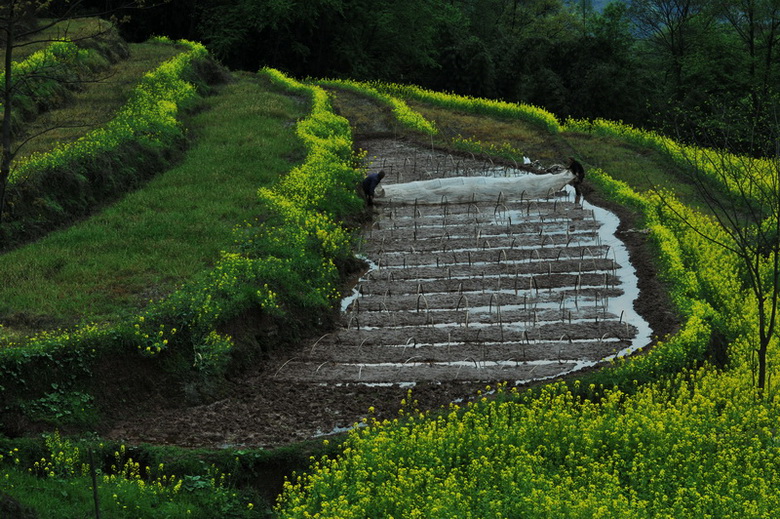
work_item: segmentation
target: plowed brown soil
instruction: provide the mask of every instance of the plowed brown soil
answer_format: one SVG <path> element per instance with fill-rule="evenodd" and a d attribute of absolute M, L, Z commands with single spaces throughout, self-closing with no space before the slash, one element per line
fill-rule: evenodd
<path fill-rule="evenodd" d="M 627 250 L 638 279 L 638 296 L 631 305 L 650 326 L 652 339 L 669 334 L 675 326 L 662 285 L 658 282 L 645 235 L 633 229 L 632 213 L 599 199 L 596 192 L 587 191 L 584 206 L 574 205 L 570 192 L 564 192 L 545 200 L 503 201 L 501 205 L 387 206 L 378 201 L 359 252 L 368 260 L 365 273 L 345 288 L 357 292 L 346 304 L 340 323 L 325 335 L 302 342 L 296 350 L 277 353 L 229 382 L 228 397 L 206 404 L 175 408 L 154 405 L 115 427 L 105 436 L 130 442 L 213 447 L 239 446 L 276 447 L 344 430 L 368 415 L 370 407 L 377 418 L 394 418 L 410 387 L 420 409 L 431 409 L 473 396 L 487 384 L 502 381 L 523 385 L 598 367 L 598 361 L 633 344 L 638 324 L 625 320 L 622 311 L 607 304 L 624 291 L 614 259 L 598 240 L 598 223 L 588 206 L 607 207 L 621 219 L 617 234 Z M 360 139 L 369 169 L 386 169 L 386 183 L 465 174 L 493 174 L 498 164 L 432 150 L 411 142 L 385 138 Z M 360 135 L 376 134 L 383 126 L 373 120 L 371 129 Z M 498 165 L 507 175 L 514 164 Z"/>

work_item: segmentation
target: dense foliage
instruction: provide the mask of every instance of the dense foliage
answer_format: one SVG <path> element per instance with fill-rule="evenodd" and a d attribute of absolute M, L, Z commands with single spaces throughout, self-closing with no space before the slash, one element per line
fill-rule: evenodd
<path fill-rule="evenodd" d="M 773 139 L 757 130 L 770 121 L 777 99 L 780 9 L 772 0 L 744 2 L 712 2 L 700 0 L 642 0 L 603 2 L 552 0 L 488 0 L 367 2 L 363 0 L 327 0 L 283 2 L 259 0 L 174 0 L 146 13 L 139 13 L 131 29 L 140 37 L 161 33 L 203 41 L 211 51 L 230 67 L 255 70 L 267 64 L 298 77 L 333 77 L 418 84 L 428 89 L 542 105 L 561 118 L 599 117 L 679 135 L 692 143 L 701 138 L 701 130 L 723 130 L 726 123 L 738 130 L 729 134 L 729 144 L 748 152 L 764 153 Z"/>

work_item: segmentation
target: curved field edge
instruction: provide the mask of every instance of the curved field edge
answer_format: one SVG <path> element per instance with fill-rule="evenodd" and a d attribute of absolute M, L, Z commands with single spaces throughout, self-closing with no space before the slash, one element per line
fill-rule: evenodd
<path fill-rule="evenodd" d="M 410 108 L 406 102 L 398 97 L 380 91 L 369 83 L 339 79 L 322 79 L 316 81 L 316 84 L 328 87 L 333 87 L 348 90 L 370 98 L 379 103 L 390 108 L 392 113 L 400 123 L 409 129 L 429 135 L 435 135 L 438 131 L 435 124 L 427 119 L 420 113 Z"/>
<path fill-rule="evenodd" d="M 334 303 L 339 297 L 339 270 L 351 261 L 351 236 L 336 219 L 348 217 L 363 208 L 355 187 L 363 175 L 355 166 L 348 123 L 331 112 L 327 96 L 321 89 L 302 85 L 271 69 L 259 73 L 278 88 L 305 97 L 312 106 L 310 115 L 297 124 L 296 132 L 307 148 L 307 159 L 271 188 L 260 188 L 258 195 L 264 208 L 262 217 L 237 229 L 234 250 L 224 252 L 216 265 L 170 295 L 151 303 L 136 317 L 111 326 L 85 325 L 66 331 L 41 333 L 19 344 L 9 344 L 0 350 L 4 428 L 14 427 L 14 420 L 24 415 L 25 402 L 49 398 L 53 394 L 70 394 L 78 388 L 94 388 L 88 402 L 97 408 L 110 404 L 98 390 L 106 385 L 91 378 L 100 375 L 99 365 L 127 363 L 158 372 L 161 385 L 176 385 L 164 379 L 166 375 L 192 383 L 220 375 L 230 362 L 233 339 L 219 332 L 219 327 L 253 307 L 276 323 L 299 320 L 304 312 L 315 327 L 331 318 Z"/>
<path fill-rule="evenodd" d="M 562 129 L 560 123 L 554 115 L 546 110 L 534 105 L 501 101 L 427 90 L 418 86 L 393 83 L 375 82 L 368 85 L 380 92 L 396 97 L 412 99 L 427 102 L 446 109 L 467 111 L 479 115 L 484 115 L 514 118 L 526 121 L 546 129 L 551 134 L 559 133 Z"/>
<path fill-rule="evenodd" d="M 641 208 L 665 265 L 665 275 L 673 286 L 673 300 L 686 319 L 680 331 L 641 356 L 618 360 L 613 367 L 591 377 L 523 392 L 502 389 L 464 407 L 452 406 L 447 413 L 426 413 L 415 410 L 411 392 L 407 410 L 397 421 L 369 422 L 351 432 L 340 456 L 316 461 L 308 474 L 288 484 L 277 511 L 282 517 L 447 516 L 547 517 L 565 512 L 566 517 L 673 517 L 731 516 L 750 509 L 750 517 L 771 517 L 780 499 L 777 489 L 780 454 L 774 426 L 780 416 L 776 390 L 761 399 L 751 380 L 750 344 L 755 342 L 756 301 L 739 286 L 735 257 L 714 248 L 693 231 L 680 224 L 665 204 L 651 196 L 643 197 L 599 173 L 595 179 L 614 196 Z M 716 331 L 730 344 L 732 363 L 726 372 L 707 366 L 696 368 Z"/>
<path fill-rule="evenodd" d="M 368 420 L 368 427 L 353 430 L 338 457 L 315 461 L 308 474 L 288 484 L 277 511 L 283 517 L 454 516 L 547 517 L 565 510 L 568 517 L 654 517 L 668 513 L 676 517 L 726 516 L 750 510 L 754 517 L 770 517 L 780 498 L 776 491 L 780 452 L 772 424 L 779 418 L 776 389 L 761 397 L 752 385 L 752 344 L 756 344 L 757 301 L 739 282 L 739 260 L 680 221 L 681 214 L 696 227 L 714 228 L 712 220 L 676 201 L 670 194 L 638 193 L 598 169 L 589 176 L 608 197 L 640 213 L 662 264 L 663 277 L 671 288 L 671 298 L 684 321 L 679 331 L 640 356 L 616 360 L 611 368 L 569 383 L 559 383 L 523 394 L 504 391 L 461 409 L 454 405 L 448 413 L 422 413 L 415 410 L 410 393 L 406 416 L 388 423 Z M 702 362 L 714 342 L 728 343 L 731 364 L 725 373 Z M 615 135 L 634 141 L 637 135 L 660 151 L 680 149 L 655 136 L 613 125 Z M 771 273 L 768 262 L 760 268 Z"/>
<path fill-rule="evenodd" d="M 9 181 L 7 212 L 0 230 L 0 238 L 4 247 L 38 237 L 53 229 L 88 215 L 103 204 L 130 190 L 138 187 L 157 172 L 166 168 L 184 151 L 186 139 L 183 126 L 177 117 L 179 112 L 193 106 L 205 86 L 204 78 L 209 76 L 210 59 L 205 47 L 197 43 L 184 41 L 175 42 L 162 38 L 154 40 L 162 45 L 181 46 L 182 52 L 145 75 L 124 106 L 109 123 L 88 133 L 74 142 L 62 145 L 47 153 L 36 153 L 22 158 L 14 164 Z"/>

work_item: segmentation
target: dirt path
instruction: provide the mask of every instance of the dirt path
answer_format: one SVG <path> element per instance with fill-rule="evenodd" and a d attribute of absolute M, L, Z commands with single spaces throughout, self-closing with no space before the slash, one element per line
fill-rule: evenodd
<path fill-rule="evenodd" d="M 653 336 L 667 332 L 671 322 L 663 312 L 663 291 L 655 279 L 643 235 L 626 229 L 626 218 L 618 231 L 619 217 L 587 202 L 575 207 L 568 192 L 546 200 L 505 201 L 500 204 L 466 204 L 417 207 L 377 205 L 373 226 L 365 232 L 361 249 L 371 268 L 356 285 L 354 295 L 346 300 L 340 327 L 252 370 L 232 383 L 231 397 L 212 403 L 183 409 L 155 410 L 115 428 L 107 437 L 133 442 L 214 447 L 240 446 L 275 447 L 344 430 L 365 417 L 372 406 L 377 418 L 393 418 L 409 388 L 423 410 L 471 397 L 487 384 L 499 381 L 524 384 L 594 367 L 604 358 L 648 344 Z M 366 141 L 370 169 L 386 169 L 386 183 L 457 174 L 513 174 L 510 169 L 470 159 L 459 158 L 392 140 Z M 640 274 L 639 279 L 628 261 L 629 256 Z"/>

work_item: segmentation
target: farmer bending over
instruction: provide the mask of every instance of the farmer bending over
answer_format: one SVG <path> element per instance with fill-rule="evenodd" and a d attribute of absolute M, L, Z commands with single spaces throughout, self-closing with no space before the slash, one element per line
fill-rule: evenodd
<path fill-rule="evenodd" d="M 569 183 L 575 188 L 575 204 L 579 204 L 581 199 L 582 192 L 581 191 L 581 185 L 585 176 L 585 170 L 581 163 L 580 163 L 572 157 L 569 157 L 567 167 L 576 177 Z"/>
<path fill-rule="evenodd" d="M 365 196 L 366 202 L 369 206 L 373 205 L 373 200 L 376 188 L 384 177 L 386 173 L 382 170 L 376 173 L 370 174 L 362 181 L 361 186 L 363 190 Z"/>

